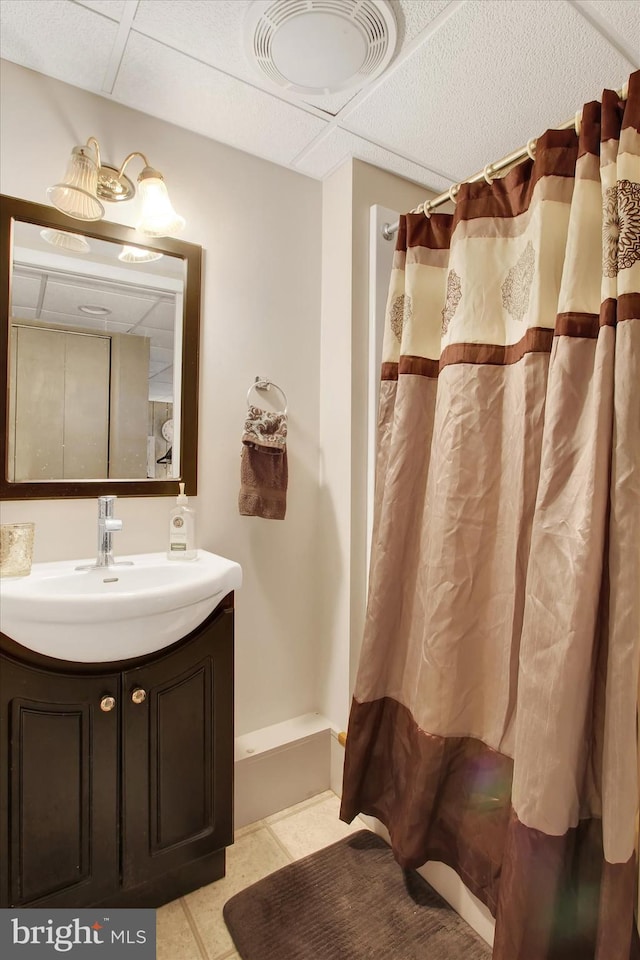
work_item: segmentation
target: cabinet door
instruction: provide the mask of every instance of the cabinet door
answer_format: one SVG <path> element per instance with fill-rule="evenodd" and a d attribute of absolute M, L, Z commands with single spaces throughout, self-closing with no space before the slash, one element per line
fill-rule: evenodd
<path fill-rule="evenodd" d="M 180 649 L 124 675 L 123 795 L 124 799 L 123 886 L 128 889 L 220 849 L 232 842 L 233 706 L 233 610 L 225 610 Z M 145 700 L 137 704 L 131 699 L 135 691 L 145 691 Z"/>
<path fill-rule="evenodd" d="M 0 903 L 4 906 L 84 907 L 116 891 L 119 879 L 118 814 L 118 706 L 109 712 L 101 711 L 100 702 L 104 695 L 118 696 L 119 676 L 79 677 L 51 674 L 3 659 L 0 663 L 0 707 L 2 787 L 0 793 L 0 833 L 3 849 L 0 865 Z"/>

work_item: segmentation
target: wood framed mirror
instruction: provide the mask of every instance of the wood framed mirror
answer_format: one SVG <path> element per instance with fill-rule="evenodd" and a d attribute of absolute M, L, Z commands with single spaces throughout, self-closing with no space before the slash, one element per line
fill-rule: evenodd
<path fill-rule="evenodd" d="M 91 222 L 72 220 L 54 208 L 11 197 L 0 196 L 0 362 L 3 370 L 0 391 L 0 464 L 0 496 L 8 500 L 94 497 L 105 493 L 126 496 L 167 496 L 176 494 L 177 481 L 184 481 L 189 496 L 197 493 L 198 366 L 202 252 L 199 246 L 171 238 L 147 240 L 133 229 L 105 221 Z"/>

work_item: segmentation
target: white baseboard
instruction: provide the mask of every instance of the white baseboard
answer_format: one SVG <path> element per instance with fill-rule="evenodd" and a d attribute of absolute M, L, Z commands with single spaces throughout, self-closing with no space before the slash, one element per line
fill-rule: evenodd
<path fill-rule="evenodd" d="M 338 740 L 338 732 L 331 728 L 330 755 L 330 788 L 337 796 L 342 797 L 343 772 L 345 753 L 345 748 Z"/>
<path fill-rule="evenodd" d="M 331 744 L 332 738 L 328 721 L 320 715 L 312 713 L 254 731 L 235 739 L 235 765 L 234 820 L 236 829 L 261 819 L 330 788 Z"/>

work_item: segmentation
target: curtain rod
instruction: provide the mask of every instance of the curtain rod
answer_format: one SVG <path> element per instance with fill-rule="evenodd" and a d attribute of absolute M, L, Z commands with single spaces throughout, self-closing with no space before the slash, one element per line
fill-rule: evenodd
<path fill-rule="evenodd" d="M 487 164 L 483 170 L 471 176 L 465 180 L 452 185 L 450 189 L 432 199 L 421 204 L 410 212 L 415 213 L 424 213 L 428 218 L 435 208 L 449 201 L 455 202 L 455 198 L 460 189 L 462 183 L 474 183 L 483 179 L 490 183 L 498 172 L 529 157 L 534 160 L 537 138 L 531 138 L 526 145 L 514 151 L 497 161 Z M 560 130 L 569 129 L 574 127 L 579 135 L 582 111 L 580 108 L 573 118 L 553 128 Z M 382 234 L 385 240 L 392 240 L 399 227 L 399 220 L 392 224 L 385 223 L 382 228 Z M 616 92 L 621 99 L 627 99 L 628 93 L 628 82 Z"/>

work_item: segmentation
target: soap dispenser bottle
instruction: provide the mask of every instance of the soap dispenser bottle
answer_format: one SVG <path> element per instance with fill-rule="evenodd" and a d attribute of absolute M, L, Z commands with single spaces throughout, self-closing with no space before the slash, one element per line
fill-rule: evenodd
<path fill-rule="evenodd" d="M 180 491 L 176 501 L 176 505 L 170 513 L 169 518 L 169 545 L 167 556 L 169 560 L 194 560 L 197 556 L 197 551 L 195 547 L 195 511 L 188 506 L 188 498 L 184 492 L 185 484 L 181 482 L 179 486 Z"/>

